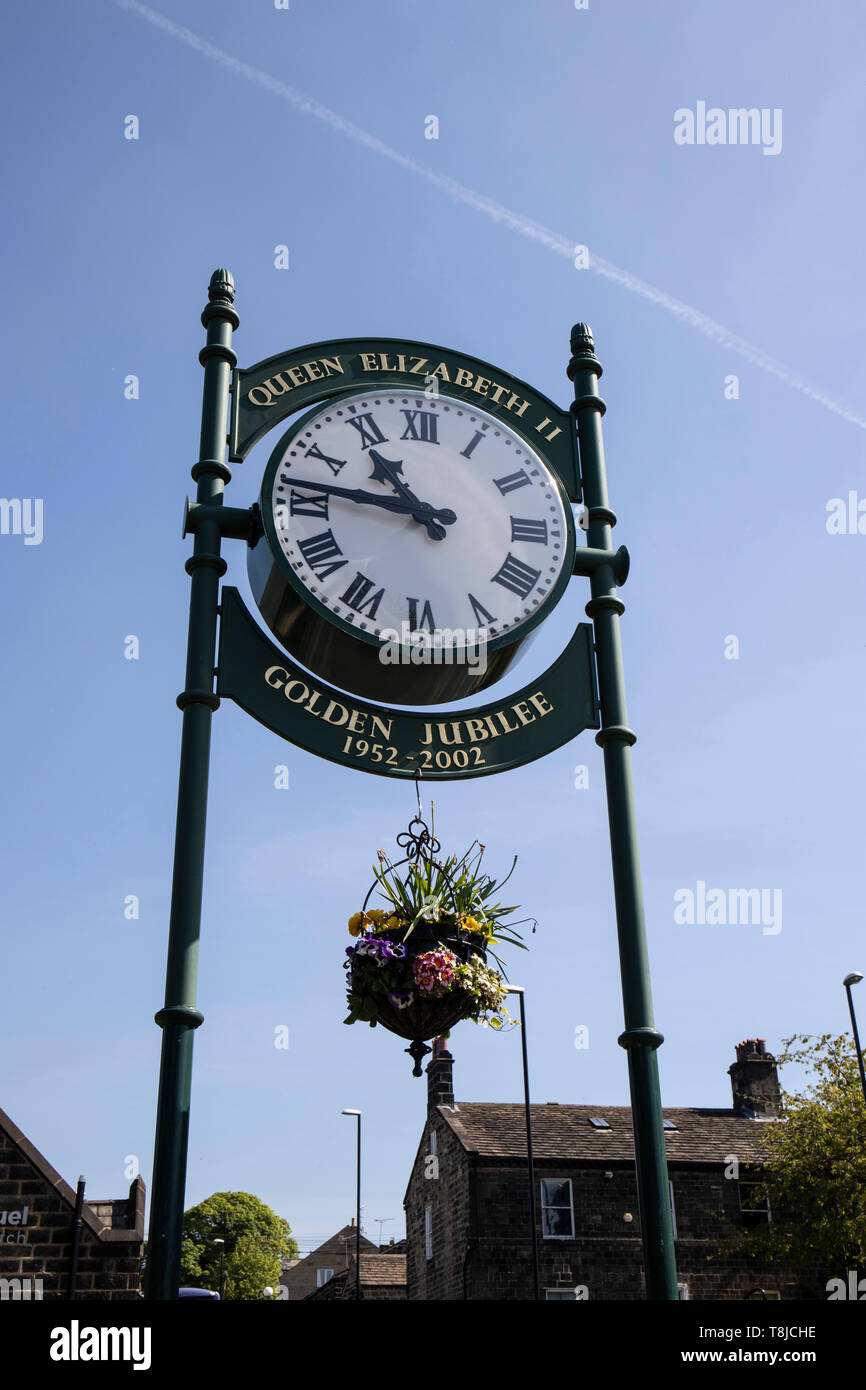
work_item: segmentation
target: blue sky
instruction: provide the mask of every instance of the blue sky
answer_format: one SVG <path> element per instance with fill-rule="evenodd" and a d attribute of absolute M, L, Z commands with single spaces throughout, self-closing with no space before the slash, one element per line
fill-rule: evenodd
<path fill-rule="evenodd" d="M 864 535 L 827 532 L 831 499 L 866 498 L 862 248 L 863 19 L 854 0 L 822 9 L 794 0 L 720 4 L 484 0 L 252 3 L 165 0 L 159 7 L 97 1 L 18 8 L 6 17 L 4 182 L 12 210 L 5 241 L 6 435 L 2 495 L 43 501 L 42 543 L 0 535 L 5 595 L 2 1106 L 70 1182 L 83 1171 L 91 1197 L 124 1193 L 127 1155 L 150 1177 L 173 835 L 188 594 L 179 521 L 199 443 L 201 311 L 211 270 L 226 264 L 236 277 L 241 365 L 308 341 L 377 334 L 443 343 L 496 364 L 567 405 L 568 330 L 580 318 L 592 324 L 601 361 L 610 496 L 632 559 L 623 632 L 638 814 L 664 1103 L 726 1106 L 736 1042 L 848 1027 L 841 977 L 862 964 Z M 402 1197 L 423 1119 L 426 1092 L 391 1034 L 342 1026 L 345 922 L 366 894 L 376 849 L 392 846 L 415 806 L 411 788 L 324 763 L 283 743 L 226 701 L 215 716 L 194 1078 L 187 1205 L 225 1188 L 253 1191 L 289 1220 L 305 1251 L 345 1223 L 353 1210 L 354 1135 L 340 1109 L 364 1110 L 366 1232 L 402 1234 Z M 533 1099 L 624 1105 L 628 1095 L 601 754 L 588 733 L 543 761 L 496 778 L 435 787 L 437 829 L 449 849 L 483 839 L 492 870 L 519 856 L 514 894 L 540 925 L 514 976 L 527 990 Z M 462 1025 L 452 1034 L 457 1101 L 520 1098 L 519 1039 Z M 675 893 L 707 887 L 781 890 L 783 929 L 676 923 Z M 674 112 L 697 105 L 781 111 L 781 146 L 675 144 Z M 577 579 L 501 689 L 523 686 L 560 651 L 589 594 Z M 276 436 L 267 436 L 235 471 L 226 502 L 251 505 Z M 248 596 L 243 545 L 226 542 L 227 580 Z M 589 269 L 575 269 L 570 246 L 589 247 Z M 277 1025 L 289 1027 L 289 1051 L 272 1046 Z M 273 786 L 279 763 L 290 766 L 289 790 Z M 589 767 L 589 789 L 574 788 L 575 765 Z M 139 637 L 139 660 L 124 659 L 126 636 Z M 138 400 L 123 398 L 128 374 L 140 380 Z M 128 115 L 139 117 L 139 139 L 123 138 Z M 138 920 L 123 917 L 128 894 L 140 900 Z M 289 246 L 289 269 L 275 269 L 277 246 Z M 438 116 L 439 139 L 425 139 L 427 116 Z"/>

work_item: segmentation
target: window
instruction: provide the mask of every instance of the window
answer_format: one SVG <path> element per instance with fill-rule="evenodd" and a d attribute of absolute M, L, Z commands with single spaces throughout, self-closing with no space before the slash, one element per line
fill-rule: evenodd
<path fill-rule="evenodd" d="M 334 1277 L 334 1268 L 320 1268 L 316 1270 L 317 1288 L 321 1287 Z"/>
<path fill-rule="evenodd" d="M 740 1179 L 738 1183 L 739 1204 L 743 1227 L 749 1229 L 770 1223 L 772 1219 L 769 1198 L 765 1184 L 756 1180 L 746 1180 Z"/>
<path fill-rule="evenodd" d="M 574 1227 L 571 1180 L 555 1179 L 543 1179 L 540 1184 L 541 1200 L 542 1234 L 545 1239 L 574 1239 Z"/>
<path fill-rule="evenodd" d="M 669 1131 L 678 1132 L 678 1126 L 672 1121 L 666 1118 L 663 1122 L 663 1126 L 664 1130 Z"/>
<path fill-rule="evenodd" d="M 589 1122 L 595 1129 L 604 1130 L 609 1130 L 611 1127 L 605 1119 L 601 1117 L 589 1117 Z"/>
<path fill-rule="evenodd" d="M 587 1295 L 585 1286 L 579 1286 L 573 1289 L 551 1288 L 545 1289 L 544 1294 L 545 1301 L 560 1301 L 564 1300 L 573 1301 L 582 1301 L 586 1299 Z"/>
<path fill-rule="evenodd" d="M 437 1155 L 437 1134 L 435 1130 L 431 1128 L 429 1135 L 429 1153 L 432 1157 Z"/>
<path fill-rule="evenodd" d="M 433 1218 L 432 1209 L 429 1205 L 425 1207 L 425 1255 L 427 1260 L 433 1259 Z"/>
<path fill-rule="evenodd" d="M 690 1299 L 688 1283 L 677 1283 L 679 1301 L 688 1300 Z"/>
<path fill-rule="evenodd" d="M 676 1212 L 676 1208 L 672 1181 L 669 1181 L 669 1188 L 671 1211 L 673 1240 L 678 1240 Z"/>

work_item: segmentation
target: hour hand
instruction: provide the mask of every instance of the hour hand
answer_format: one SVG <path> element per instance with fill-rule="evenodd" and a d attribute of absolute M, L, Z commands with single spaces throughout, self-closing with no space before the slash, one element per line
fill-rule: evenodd
<path fill-rule="evenodd" d="M 373 470 L 369 480 L 390 483 L 394 485 L 396 490 L 401 491 L 410 499 L 415 500 L 407 488 L 396 475 L 402 473 L 403 467 L 402 461 L 387 461 L 374 449 L 370 449 L 369 455 Z"/>
<path fill-rule="evenodd" d="M 456 520 L 456 514 L 449 509 L 434 509 L 431 504 L 420 501 L 417 497 L 397 475 L 402 472 L 402 461 L 388 461 L 377 451 L 371 448 L 368 453 L 374 470 L 370 476 L 371 480 L 390 483 L 397 494 L 408 502 L 413 504 L 413 520 L 426 527 L 429 536 L 434 539 L 443 539 L 446 533 L 442 524 L 451 526 Z"/>

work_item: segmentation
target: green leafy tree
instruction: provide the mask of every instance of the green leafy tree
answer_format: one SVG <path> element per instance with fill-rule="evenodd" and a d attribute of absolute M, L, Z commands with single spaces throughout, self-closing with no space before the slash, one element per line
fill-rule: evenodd
<path fill-rule="evenodd" d="M 252 1194 L 240 1192 L 223 1192 L 214 1194 L 184 1214 L 180 1285 L 219 1291 L 220 1253 L 222 1248 L 226 1277 L 226 1298 L 240 1300 L 261 1299 L 264 1286 L 275 1286 L 279 1278 L 281 1258 L 298 1258 L 298 1248 L 287 1221 Z M 225 1242 L 222 1247 L 214 1243 L 217 1238 Z"/>
<path fill-rule="evenodd" d="M 790 1063 L 804 1065 L 811 1082 L 802 1093 L 782 1091 L 782 1123 L 762 1125 L 766 1159 L 763 1175 L 773 1218 L 769 1224 L 745 1233 L 741 1243 L 747 1252 L 764 1259 L 825 1266 L 842 1270 L 866 1264 L 866 1110 L 853 1041 L 846 1035 L 797 1035 L 783 1040 L 784 1050 L 777 1059 L 781 1068 Z"/>

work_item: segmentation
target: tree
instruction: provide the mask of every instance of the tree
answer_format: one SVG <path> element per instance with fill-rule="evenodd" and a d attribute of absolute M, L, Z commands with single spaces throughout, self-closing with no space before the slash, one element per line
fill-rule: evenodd
<path fill-rule="evenodd" d="M 804 1064 L 813 1082 L 801 1093 L 782 1091 L 782 1122 L 762 1126 L 766 1157 L 763 1175 L 773 1218 L 768 1225 L 749 1231 L 742 1240 L 743 1248 L 762 1259 L 831 1266 L 841 1272 L 866 1263 L 866 1104 L 862 1093 L 855 1047 L 849 1036 L 825 1034 L 820 1036 L 798 1035 L 783 1040 L 784 1050 L 778 1059 L 780 1067 L 789 1063 Z"/>
<path fill-rule="evenodd" d="M 226 1278 L 226 1298 L 239 1300 L 261 1299 L 263 1287 L 278 1283 L 281 1258 L 298 1258 L 298 1248 L 288 1223 L 254 1195 L 241 1192 L 216 1193 L 184 1214 L 181 1262 L 181 1285 L 219 1291 L 220 1253 L 222 1248 Z M 221 1247 L 213 1243 L 218 1237 L 226 1243 Z"/>

